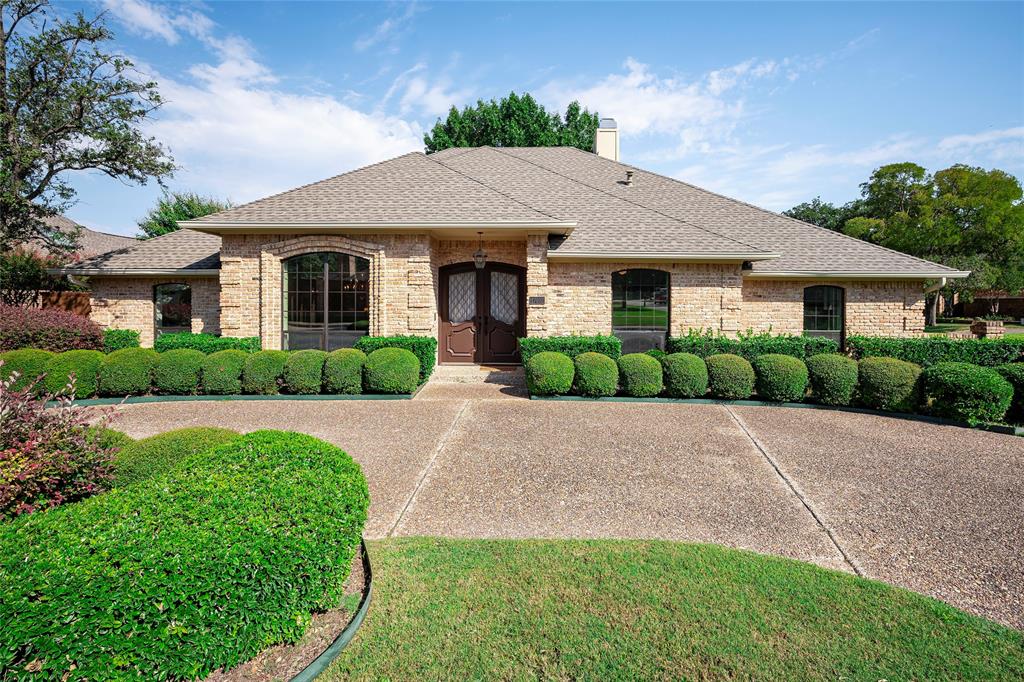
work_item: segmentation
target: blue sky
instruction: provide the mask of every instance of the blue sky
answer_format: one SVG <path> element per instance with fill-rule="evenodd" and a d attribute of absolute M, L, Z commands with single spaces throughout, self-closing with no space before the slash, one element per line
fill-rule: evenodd
<path fill-rule="evenodd" d="M 86 10 L 107 9 L 119 49 L 158 83 L 167 102 L 147 128 L 170 148 L 181 169 L 169 186 L 245 202 L 422 147 L 422 134 L 451 106 L 528 90 L 550 108 L 563 108 L 572 99 L 620 122 L 622 160 L 779 211 L 816 195 L 839 203 L 853 198 L 873 167 L 910 159 L 934 170 L 959 162 L 1001 168 L 1024 178 L 1024 3 L 679 3 L 434 3 L 207 2 L 200 4 L 107 0 L 87 5 Z M 127 234 L 160 194 L 158 186 L 132 187 L 96 174 L 74 178 L 80 202 L 68 215 L 93 228 Z"/>

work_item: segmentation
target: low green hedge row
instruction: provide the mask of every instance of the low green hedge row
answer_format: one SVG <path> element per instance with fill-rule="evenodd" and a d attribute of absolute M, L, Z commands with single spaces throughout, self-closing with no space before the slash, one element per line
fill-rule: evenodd
<path fill-rule="evenodd" d="M 431 375 L 436 363 L 437 353 L 437 338 L 432 336 L 363 336 L 358 339 L 353 347 L 368 355 L 379 349 L 386 348 L 398 348 L 408 350 L 415 355 L 419 363 L 419 383 L 425 383 Z"/>
<path fill-rule="evenodd" d="M 179 332 L 161 334 L 155 340 L 153 348 L 159 352 L 178 349 L 190 349 L 209 354 L 225 350 L 240 350 L 246 352 L 255 352 L 261 349 L 260 339 L 256 337 L 223 337 L 205 333 L 197 333 Z"/>
<path fill-rule="evenodd" d="M 275 644 L 299 642 L 315 613 L 339 605 L 367 516 L 369 497 L 366 480 L 357 463 L 339 448 L 303 434 L 261 430 L 186 457 L 179 465 L 152 477 L 45 513 L 27 514 L 0 526 L 0 668 L 19 679 L 200 680 L 219 668 L 229 669 Z"/>
<path fill-rule="evenodd" d="M 317 350 L 248 352 L 232 349 L 206 354 L 198 350 L 183 348 L 160 353 L 148 348 L 126 348 L 109 354 L 88 350 L 76 350 L 55 354 L 48 351 L 22 350 L 1 354 L 3 379 L 15 371 L 20 373 L 14 389 L 19 390 L 38 377 L 44 377 L 37 387 L 53 393 L 63 389 L 75 375 L 75 398 L 135 396 L 153 393 L 167 395 L 310 394 L 413 393 L 420 384 L 421 373 L 418 359 L 411 351 L 397 348 L 382 348 L 367 355 L 358 349 L 348 348 L 328 353 Z"/>
<path fill-rule="evenodd" d="M 137 330 L 106 328 L 103 332 L 103 352 L 107 353 L 126 348 L 140 347 L 140 334 Z"/>
<path fill-rule="evenodd" d="M 945 362 L 960 362 L 990 367 L 1024 361 L 1024 337 L 1009 337 L 1001 339 L 956 339 L 940 337 L 898 338 L 851 336 L 846 339 L 847 349 L 855 359 L 871 357 L 890 357 L 926 367 Z"/>
<path fill-rule="evenodd" d="M 917 411 L 968 423 L 1009 421 L 1024 422 L 1024 363 L 1007 364 L 994 369 L 963 363 L 940 363 L 924 370 L 918 365 L 891 358 L 866 358 L 858 362 L 840 354 L 818 354 L 805 361 L 785 354 L 761 354 L 751 362 L 735 354 L 715 354 L 704 359 L 689 353 L 623 355 L 617 362 L 599 353 L 582 353 L 574 359 L 565 354 L 547 351 L 531 356 L 525 367 L 528 390 L 534 395 L 564 395 L 570 393 L 590 397 L 626 396 L 639 397 L 701 398 L 707 396 L 723 400 L 744 400 L 753 397 L 772 402 L 799 402 L 810 399 L 825 405 L 841 406 L 860 405 L 879 411 L 912 412 Z"/>
<path fill-rule="evenodd" d="M 519 339 L 520 351 L 523 363 L 527 363 L 533 355 L 543 352 L 556 352 L 565 354 L 572 358 L 584 352 L 597 352 L 617 360 L 621 355 L 621 340 L 614 336 L 604 335 L 589 336 L 524 337 Z"/>
<path fill-rule="evenodd" d="M 668 338 L 666 349 L 668 353 L 690 353 L 703 358 L 719 354 L 728 354 L 737 355 L 751 361 L 758 356 L 768 354 L 793 356 L 802 360 L 822 353 L 837 353 L 840 347 L 834 340 L 822 337 L 812 337 L 748 332 L 739 334 L 736 339 L 705 330 L 690 330 L 685 336 Z"/>

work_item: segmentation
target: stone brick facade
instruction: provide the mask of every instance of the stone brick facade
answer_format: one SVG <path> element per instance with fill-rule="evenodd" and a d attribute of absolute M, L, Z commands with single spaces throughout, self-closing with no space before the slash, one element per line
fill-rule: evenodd
<path fill-rule="evenodd" d="M 192 311 L 191 330 L 195 333 L 220 333 L 220 287 L 217 279 L 212 277 L 167 278 L 91 277 L 90 282 L 90 318 L 102 326 L 121 329 L 133 329 L 139 331 L 141 345 L 151 347 L 154 341 L 154 285 L 168 283 L 189 283 L 192 288 Z"/>
<path fill-rule="evenodd" d="M 845 293 L 846 335 L 903 336 L 915 336 L 923 334 L 925 305 L 922 281 L 803 281 L 747 280 L 743 281 L 741 329 L 799 334 L 803 331 L 803 293 L 805 288 L 817 284 L 827 284 L 842 287 Z"/>
<path fill-rule="evenodd" d="M 261 338 L 265 349 L 281 348 L 282 259 L 307 253 L 334 251 L 365 257 L 370 263 L 370 333 L 376 335 L 437 335 L 439 269 L 450 264 L 471 261 L 480 244 L 474 240 L 437 240 L 426 234 L 262 235 L 224 235 L 222 245 L 220 278 L 192 278 L 193 330 Z M 611 333 L 611 273 L 632 268 L 663 270 L 670 274 L 670 334 L 679 335 L 690 329 L 703 329 L 731 335 L 747 330 L 800 334 L 803 326 L 803 289 L 819 282 L 744 279 L 739 264 L 603 262 L 572 263 L 547 260 L 547 235 L 530 235 L 523 239 L 483 242 L 489 260 L 526 268 L 528 336 Z M 921 282 L 829 282 L 845 289 L 847 334 L 910 336 L 923 333 L 924 296 Z M 92 279 L 92 318 L 104 326 L 139 329 L 144 346 L 153 343 L 153 285 L 182 279 L 98 277 Z"/>

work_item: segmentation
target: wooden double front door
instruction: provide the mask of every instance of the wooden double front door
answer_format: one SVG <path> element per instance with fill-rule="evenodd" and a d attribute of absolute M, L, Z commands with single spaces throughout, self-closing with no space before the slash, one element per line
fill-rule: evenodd
<path fill-rule="evenodd" d="M 441 267 L 439 287 L 439 358 L 442 363 L 468 363 L 499 364 L 520 362 L 518 339 L 525 334 L 525 276 L 523 267 L 491 262 L 479 270 L 472 262 Z"/>

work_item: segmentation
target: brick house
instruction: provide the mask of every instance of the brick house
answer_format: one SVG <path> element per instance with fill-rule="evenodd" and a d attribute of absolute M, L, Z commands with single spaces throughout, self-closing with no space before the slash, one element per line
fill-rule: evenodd
<path fill-rule="evenodd" d="M 102 325 L 138 329 L 146 346 L 161 332 L 184 329 L 238 337 L 258 336 L 266 349 L 333 348 L 351 345 L 359 335 L 432 335 L 438 337 L 440 362 L 517 362 L 517 337 L 613 333 L 632 351 L 663 345 L 665 337 L 700 328 L 730 335 L 746 330 L 842 337 L 847 334 L 910 336 L 923 333 L 925 287 L 968 274 L 885 249 L 619 162 L 615 122 L 603 121 L 592 154 L 573 148 L 456 148 L 428 155 L 412 153 L 182 224 L 180 231 L 79 263 L 66 271 L 92 277 L 92 317 Z"/>

